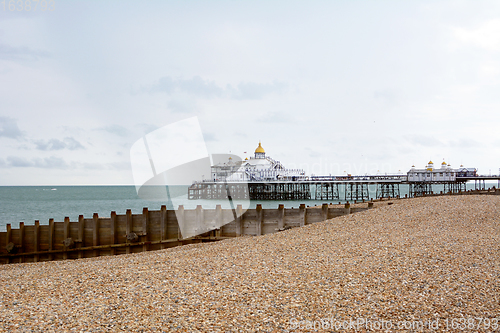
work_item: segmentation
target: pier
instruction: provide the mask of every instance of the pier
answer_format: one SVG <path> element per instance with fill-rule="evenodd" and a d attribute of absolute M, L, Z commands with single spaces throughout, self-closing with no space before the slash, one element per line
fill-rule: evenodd
<path fill-rule="evenodd" d="M 224 200 L 230 199 L 245 200 L 331 200 L 357 201 L 375 199 L 400 197 L 404 187 L 405 196 L 416 197 L 431 194 L 436 191 L 444 193 L 458 193 L 467 191 L 466 183 L 473 181 L 475 190 L 486 189 L 486 181 L 497 181 L 500 188 L 500 175 L 477 175 L 477 168 L 467 168 L 462 165 L 455 169 L 443 160 L 439 168 L 430 160 L 424 168 L 418 169 L 413 165 L 406 174 L 380 175 L 360 175 L 324 176 L 306 175 L 303 169 L 287 169 L 282 163 L 267 156 L 265 151 L 260 142 L 253 157 L 237 160 L 230 156 L 227 161 L 212 164 L 209 178 L 194 182 L 188 189 L 188 199 L 193 200 L 201 199 Z"/>
<path fill-rule="evenodd" d="M 400 196 L 402 187 L 405 187 L 409 197 L 415 197 L 432 194 L 437 191 L 444 193 L 458 193 L 466 191 L 466 183 L 474 181 L 474 190 L 486 190 L 486 181 L 497 181 L 500 188 L 500 176 L 457 176 L 450 180 L 432 179 L 414 180 L 406 175 L 365 175 L 363 176 L 313 176 L 306 180 L 284 180 L 260 182 L 256 181 L 251 182 L 237 181 L 218 182 L 206 181 L 195 183 L 188 188 L 188 199 L 192 200 L 201 199 L 222 199 L 279 200 L 332 200 L 357 201 L 384 198 L 395 198 Z M 369 185 L 376 186 L 375 195 L 370 197 Z"/>

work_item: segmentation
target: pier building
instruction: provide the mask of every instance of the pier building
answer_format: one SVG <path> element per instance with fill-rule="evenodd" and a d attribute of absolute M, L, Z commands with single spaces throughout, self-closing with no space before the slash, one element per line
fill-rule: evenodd
<path fill-rule="evenodd" d="M 227 162 L 217 164 L 211 167 L 212 180 L 215 182 L 237 182 L 241 181 L 248 182 L 271 181 L 279 180 L 286 181 L 298 181 L 307 179 L 304 170 L 300 169 L 286 169 L 281 162 L 273 159 L 266 155 L 265 151 L 260 142 L 254 153 L 254 157 L 247 158 L 242 161 L 234 161 L 230 158 Z"/>

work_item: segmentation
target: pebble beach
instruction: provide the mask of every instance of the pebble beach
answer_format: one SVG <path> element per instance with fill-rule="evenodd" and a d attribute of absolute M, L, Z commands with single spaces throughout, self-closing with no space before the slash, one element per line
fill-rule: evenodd
<path fill-rule="evenodd" d="M 0 332 L 246 332 L 320 332 L 343 331 L 445 332 L 449 331 L 500 332 L 500 195 L 466 195 L 395 200 L 393 205 L 378 204 L 374 209 L 272 234 L 255 237 L 242 237 L 211 243 L 188 245 L 165 250 L 126 255 L 75 260 L 4 265 L 0 266 Z"/>

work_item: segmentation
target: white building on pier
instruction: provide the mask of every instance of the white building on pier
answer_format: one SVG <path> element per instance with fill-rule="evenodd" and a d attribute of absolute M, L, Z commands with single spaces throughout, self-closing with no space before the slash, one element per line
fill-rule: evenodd
<path fill-rule="evenodd" d="M 429 161 L 425 169 L 416 169 L 414 164 L 407 174 L 408 180 L 410 182 L 456 182 L 456 177 L 475 176 L 477 175 L 476 169 L 472 168 L 465 168 L 461 166 L 457 169 L 453 169 L 450 164 L 443 161 L 440 168 L 434 168 L 434 165 L 432 161 Z"/>
<path fill-rule="evenodd" d="M 287 169 L 279 162 L 267 156 L 260 142 L 259 145 L 255 150 L 254 157 L 246 158 L 245 160 L 236 162 L 231 160 L 211 167 L 211 181 L 218 182 L 233 182 L 237 181 L 248 182 L 256 182 L 289 180 L 306 180 L 309 178 L 305 174 L 304 170 L 300 169 Z"/>

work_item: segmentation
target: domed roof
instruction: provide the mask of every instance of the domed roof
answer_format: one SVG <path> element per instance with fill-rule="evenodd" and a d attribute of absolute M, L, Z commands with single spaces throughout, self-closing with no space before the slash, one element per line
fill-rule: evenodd
<path fill-rule="evenodd" d="M 440 164 L 442 165 L 446 165 L 448 164 L 444 161 Z"/>
<path fill-rule="evenodd" d="M 433 164 L 432 160 L 431 160 L 427 163 L 429 164 Z"/>
<path fill-rule="evenodd" d="M 261 144 L 259 141 L 259 146 L 256 148 L 255 153 L 265 153 L 265 151 L 261 145 Z"/>

